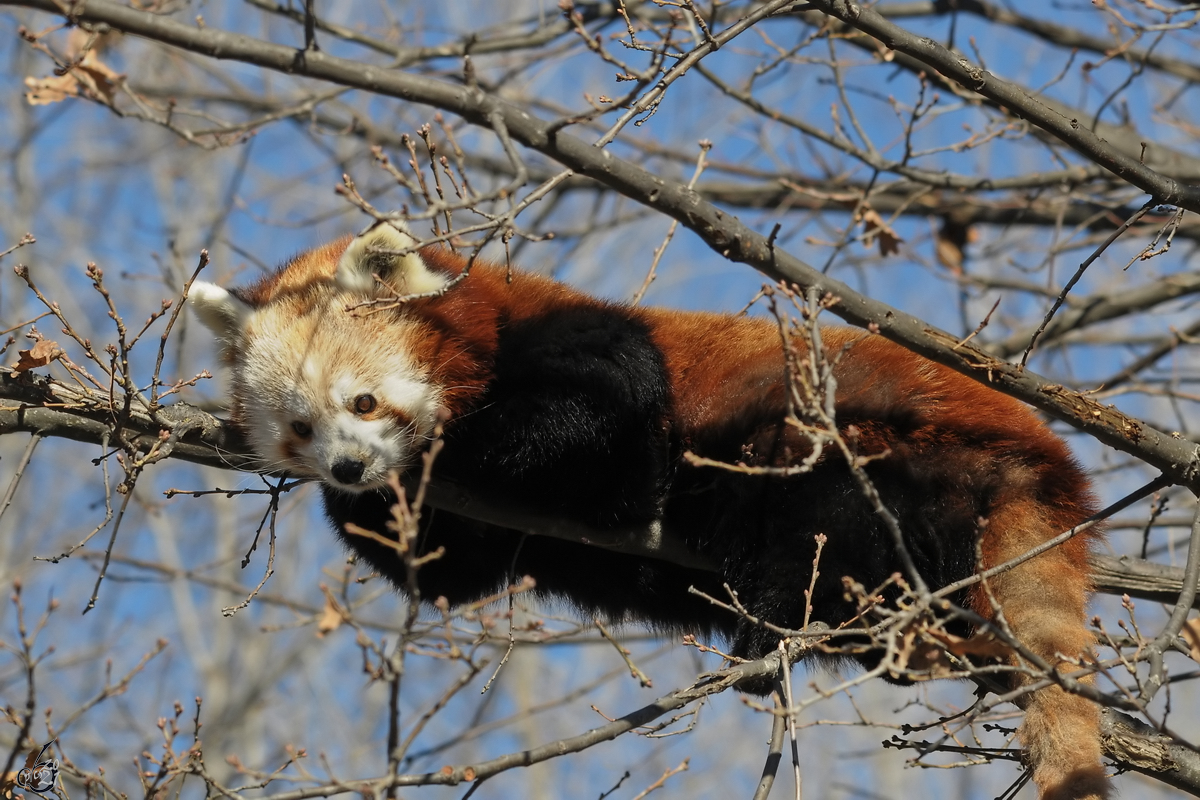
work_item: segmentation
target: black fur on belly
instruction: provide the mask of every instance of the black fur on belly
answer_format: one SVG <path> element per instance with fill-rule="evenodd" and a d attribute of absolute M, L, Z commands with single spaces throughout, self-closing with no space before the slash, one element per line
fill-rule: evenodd
<path fill-rule="evenodd" d="M 712 605 L 687 590 L 692 585 L 713 596 L 723 596 L 719 576 L 709 572 L 682 568 L 660 560 L 640 558 L 595 547 L 543 536 L 528 535 L 427 507 L 422 512 L 416 555 L 423 555 L 444 547 L 444 555 L 419 567 L 416 581 L 423 600 L 431 602 L 441 596 L 455 606 L 489 596 L 529 574 L 536 582 L 537 596 L 566 601 L 583 614 L 618 621 L 639 621 L 661 631 L 694 633 L 700 636 L 731 633 L 735 619 L 714 615 Z M 361 536 L 345 533 L 346 521 L 369 530 L 386 533 L 395 496 L 385 491 L 354 495 L 323 486 L 326 512 L 342 540 L 374 569 L 402 590 L 408 581 L 403 563 L 394 549 Z"/>

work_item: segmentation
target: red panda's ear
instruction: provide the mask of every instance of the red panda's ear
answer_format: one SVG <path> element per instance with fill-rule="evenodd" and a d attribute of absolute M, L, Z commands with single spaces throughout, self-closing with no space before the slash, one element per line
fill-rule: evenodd
<path fill-rule="evenodd" d="M 188 292 L 188 303 L 197 314 L 203 324 L 211 330 L 216 336 L 227 344 L 234 342 L 241 335 L 246 320 L 253 310 L 251 306 L 221 287 L 204 281 L 195 281 Z"/>
<path fill-rule="evenodd" d="M 343 290 L 369 293 L 383 289 L 377 281 L 382 280 L 390 289 L 405 294 L 421 294 L 442 290 L 448 281 L 447 277 L 429 269 L 416 249 L 418 242 L 400 222 L 384 222 L 378 223 L 353 239 L 339 261 L 335 279 Z"/>

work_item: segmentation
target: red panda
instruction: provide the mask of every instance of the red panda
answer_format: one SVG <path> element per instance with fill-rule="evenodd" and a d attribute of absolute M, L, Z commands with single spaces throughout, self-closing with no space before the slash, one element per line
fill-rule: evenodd
<path fill-rule="evenodd" d="M 466 259 L 443 247 L 422 248 L 397 224 L 380 223 L 356 238 L 343 238 L 295 257 L 272 276 L 233 292 L 200 281 L 191 288 L 189 302 L 220 339 L 232 374 L 231 414 L 266 469 L 320 481 L 327 515 L 347 545 L 401 588 L 406 578 L 394 550 L 344 531 L 348 522 L 383 534 L 394 500 L 384 481 L 416 465 L 442 413 L 448 416 L 434 474 L 492 498 L 599 529 L 660 524 L 717 569 L 714 573 L 547 537 L 529 536 L 439 510 L 423 514 L 422 551 L 446 550 L 416 573 L 421 596 L 461 603 L 487 596 L 521 574 L 534 577 L 539 592 L 611 618 L 640 620 L 658 628 L 724 635 L 734 656 L 755 659 L 776 648 L 779 636 L 688 591 L 691 585 L 719 598 L 729 584 L 751 616 L 789 628 L 802 627 L 818 533 L 827 536 L 812 594 L 813 618 L 837 627 L 855 616 L 842 579 L 877 588 L 901 567 L 895 541 L 840 455 L 822 453 L 805 473 L 694 467 L 682 454 L 753 466 L 791 467 L 813 452 L 810 440 L 785 422 L 789 405 L 779 327 L 767 321 L 744 317 L 633 307 L 601 301 L 545 278 L 478 261 L 464 281 L 442 292 L 466 267 Z M 1061 441 L 1021 403 L 865 331 L 831 326 L 820 333 L 835 362 L 837 425 L 869 460 L 864 470 L 903 532 L 905 547 L 924 582 L 935 589 L 1012 559 L 1086 519 L 1095 510 L 1086 478 Z M 985 620 L 996 620 L 995 600 L 1013 634 L 1038 657 L 1070 673 L 1093 642 L 1085 624 L 1090 531 L 989 580 L 990 597 L 975 583 L 959 601 Z M 1027 695 L 1021 734 L 1042 800 L 1107 798 L 1096 705 L 1054 686 Z M 363 301 L 397 294 L 415 298 L 365 311 Z M 1015 685 L 1033 679 L 1018 670 Z"/>

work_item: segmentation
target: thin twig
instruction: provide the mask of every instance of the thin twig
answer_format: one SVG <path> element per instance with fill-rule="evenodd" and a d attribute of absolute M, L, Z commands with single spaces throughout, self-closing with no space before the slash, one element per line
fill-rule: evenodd
<path fill-rule="evenodd" d="M 772 727 L 768 747 L 767 757 L 763 767 L 761 776 L 752 800 L 767 800 L 774 783 L 782 756 L 782 749 L 788 721 L 787 704 L 785 699 L 782 681 L 776 681 L 776 689 L 772 694 L 775 708 L 772 716 Z"/>
<path fill-rule="evenodd" d="M 1132 215 L 1081 263 L 1074 274 L 1064 287 L 1046 314 L 1038 328 L 1032 335 L 1020 361 L 1020 366 L 1024 368 L 1030 355 L 1034 348 L 1038 339 L 1046 329 L 1055 314 L 1062 305 L 1070 291 L 1081 278 L 1089 266 L 1114 242 L 1126 231 L 1160 202 L 1156 199 L 1152 198 Z"/>

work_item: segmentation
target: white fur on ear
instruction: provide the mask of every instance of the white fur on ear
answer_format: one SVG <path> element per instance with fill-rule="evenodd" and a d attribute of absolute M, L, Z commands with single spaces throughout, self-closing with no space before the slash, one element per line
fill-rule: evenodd
<path fill-rule="evenodd" d="M 197 314 L 203 324 L 207 327 L 219 338 L 227 342 L 233 342 L 243 330 L 245 321 L 254 309 L 223 288 L 214 284 L 202 281 L 195 281 L 188 292 L 188 303 Z"/>
<path fill-rule="evenodd" d="M 445 287 L 449 279 L 429 269 L 417 251 L 396 256 L 395 252 L 416 246 L 417 242 L 401 223 L 383 221 L 376 224 L 353 239 L 340 259 L 334 280 L 344 290 L 368 293 L 378 290 L 375 275 L 397 290 L 407 294 L 420 294 L 437 291 Z"/>

